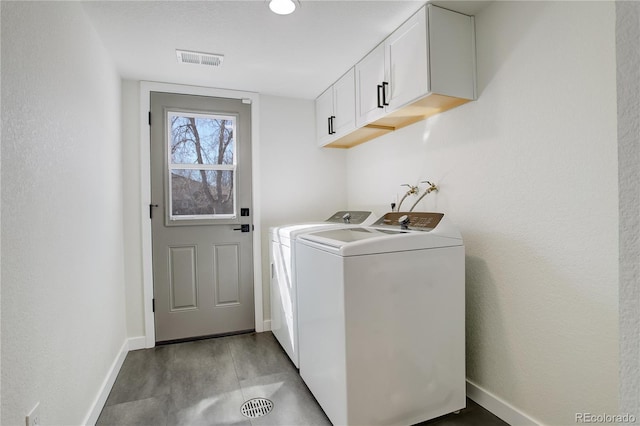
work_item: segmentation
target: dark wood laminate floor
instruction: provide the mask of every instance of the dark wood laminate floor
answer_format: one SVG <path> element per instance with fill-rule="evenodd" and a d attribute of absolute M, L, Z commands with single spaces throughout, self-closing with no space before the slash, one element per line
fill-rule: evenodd
<path fill-rule="evenodd" d="M 276 425 L 281 426 L 332 425 L 300 377 L 296 369 L 270 332 L 223 337 L 161 346 L 155 348 L 133 351 L 128 354 L 96 425 L 130 426 L 218 425 L 257 426 Z M 470 400 L 467 400 L 467 407 L 458 414 L 448 415 L 419 424 L 425 426 L 505 426 L 504 422 Z M 253 398 L 267 398 L 273 402 L 274 409 L 265 416 L 249 419 L 240 412 L 242 403 Z"/>

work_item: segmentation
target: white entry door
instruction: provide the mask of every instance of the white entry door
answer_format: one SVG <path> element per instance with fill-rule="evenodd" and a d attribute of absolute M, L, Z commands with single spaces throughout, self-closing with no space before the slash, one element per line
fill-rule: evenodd
<path fill-rule="evenodd" d="M 251 185 L 251 106 L 237 99 L 218 98 L 151 92 L 151 191 L 152 203 L 149 207 L 152 224 L 155 334 L 157 342 L 162 342 L 249 331 L 255 329 L 253 288 Z"/>

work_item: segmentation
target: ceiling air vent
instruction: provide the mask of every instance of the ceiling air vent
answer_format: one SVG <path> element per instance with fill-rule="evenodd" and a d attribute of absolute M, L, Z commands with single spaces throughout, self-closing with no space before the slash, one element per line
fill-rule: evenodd
<path fill-rule="evenodd" d="M 217 67 L 221 65 L 223 61 L 224 57 L 223 55 L 207 53 L 191 51 L 180 50 L 176 50 L 177 59 L 179 63 L 184 63 L 204 65 L 213 66 Z"/>

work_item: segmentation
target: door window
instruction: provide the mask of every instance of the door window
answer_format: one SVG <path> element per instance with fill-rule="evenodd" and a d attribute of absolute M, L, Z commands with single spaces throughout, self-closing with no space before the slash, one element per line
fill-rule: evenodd
<path fill-rule="evenodd" d="M 228 219 L 236 217 L 236 145 L 235 141 L 237 116 L 229 115 L 169 111 L 167 119 L 168 129 L 168 143 L 169 209 L 171 221 L 200 219 Z"/>

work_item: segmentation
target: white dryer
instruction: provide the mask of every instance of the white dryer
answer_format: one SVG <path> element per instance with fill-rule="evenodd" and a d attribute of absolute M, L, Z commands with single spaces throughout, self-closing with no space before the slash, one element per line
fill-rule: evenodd
<path fill-rule="evenodd" d="M 371 227 L 354 227 L 313 232 L 302 235 L 296 240 L 299 316 L 300 374 L 334 425 L 411 425 L 465 408 L 465 316 L 464 309 L 465 287 L 464 246 L 460 233 L 442 213 L 408 213 L 388 213 Z"/>
<path fill-rule="evenodd" d="M 299 367 L 298 344 L 297 294 L 295 268 L 295 247 L 293 243 L 298 235 L 315 230 L 336 228 L 354 225 L 370 225 L 377 219 L 370 211 L 338 211 L 325 221 L 295 224 L 270 228 L 270 252 L 271 274 L 270 284 L 271 308 L 271 330 L 296 367 Z"/>

